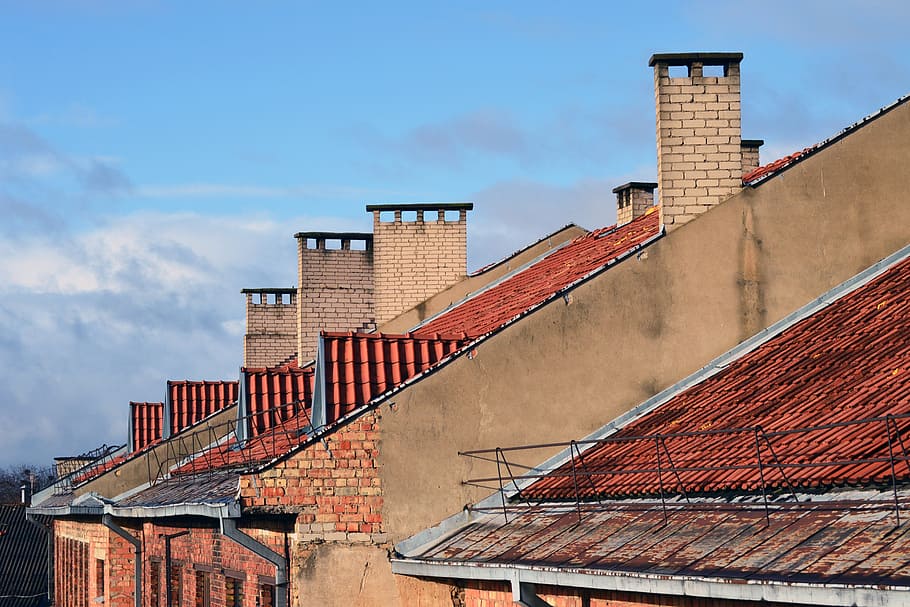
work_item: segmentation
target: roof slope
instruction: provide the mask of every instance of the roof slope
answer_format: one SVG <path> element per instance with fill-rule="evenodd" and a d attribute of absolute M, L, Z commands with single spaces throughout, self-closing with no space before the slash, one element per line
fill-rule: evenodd
<path fill-rule="evenodd" d="M 903 444 L 910 446 L 910 260 L 906 259 L 876 278 L 793 326 L 712 376 L 689 388 L 583 453 L 583 466 L 588 476 L 579 491 L 581 497 L 658 494 L 664 486 L 681 487 L 687 492 L 759 489 L 763 478 L 767 486 L 804 487 L 866 484 L 891 480 L 891 452 L 898 449 L 895 473 L 900 479 L 910 479 L 910 460 L 904 461 Z M 551 499 L 575 496 L 570 462 L 525 490 L 528 496 Z M 756 443 L 758 439 L 766 467 L 759 470 Z M 664 459 L 664 479 L 658 470 L 657 453 Z"/>
<path fill-rule="evenodd" d="M 581 521 L 575 508 L 554 506 L 517 513 L 506 522 L 502 515 L 488 514 L 461 532 L 408 558 L 431 563 L 461 563 L 478 567 L 504 565 L 529 569 L 648 575 L 666 579 L 671 576 L 714 578 L 733 578 L 741 584 L 768 582 L 891 586 L 910 587 L 910 569 L 905 558 L 894 558 L 910 551 L 910 525 L 895 529 L 893 504 L 885 503 L 888 495 L 878 494 L 876 498 L 851 508 L 823 502 L 777 505 L 768 523 L 761 505 L 726 504 L 670 505 L 666 519 L 660 505 L 613 501 L 608 508 L 583 512 Z"/>
<path fill-rule="evenodd" d="M 461 333 L 476 336 L 485 334 L 543 303 L 565 288 L 606 267 L 612 262 L 659 235 L 661 230 L 657 207 L 653 207 L 646 215 L 622 226 L 612 226 L 596 230 L 578 238 L 533 263 L 448 309 L 414 329 L 414 332 Z"/>
<path fill-rule="evenodd" d="M 238 381 L 223 380 L 219 381 L 191 381 L 187 380 L 177 381 L 169 380 L 167 384 L 168 396 L 170 408 L 170 434 L 176 434 L 200 421 L 206 417 L 229 406 L 237 401 L 238 387 Z"/>
<path fill-rule="evenodd" d="M 43 527 L 31 523 L 26 520 L 26 507 L 19 505 L 0 505 L 0 607 L 29 607 L 47 604 L 47 533 Z"/>

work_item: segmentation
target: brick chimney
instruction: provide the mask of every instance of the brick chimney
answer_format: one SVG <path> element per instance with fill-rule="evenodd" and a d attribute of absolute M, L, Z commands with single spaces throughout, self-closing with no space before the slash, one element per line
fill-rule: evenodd
<path fill-rule="evenodd" d="M 740 74 L 741 53 L 684 53 L 680 54 L 654 54 L 648 64 L 654 68 L 659 195 L 662 221 L 669 231 L 721 202 L 742 188 L 743 156 L 741 136 Z M 705 66 L 719 71 L 716 75 L 705 76 Z"/>
<path fill-rule="evenodd" d="M 336 331 L 367 330 L 375 328 L 373 269 L 374 236 L 366 233 L 302 232 L 295 235 L 298 242 L 297 334 L 297 351 L 300 364 L 315 359 L 319 330 Z"/>
<path fill-rule="evenodd" d="M 617 226 L 624 225 L 639 217 L 643 216 L 654 203 L 654 190 L 658 187 L 658 183 L 646 182 L 630 182 L 612 189 L 617 197 Z"/>
<path fill-rule="evenodd" d="M 473 209 L 473 203 L 420 203 L 416 204 L 387 204 L 367 205 L 366 210 L 373 213 L 373 245 L 375 319 L 377 324 L 382 324 L 462 279 L 467 273 L 466 227 L 468 211 Z"/>
<path fill-rule="evenodd" d="M 744 139 L 741 141 L 742 159 L 742 175 L 745 175 L 761 166 L 760 160 L 759 149 L 765 142 L 759 139 Z"/>
<path fill-rule="evenodd" d="M 243 366 L 248 367 L 268 367 L 275 366 L 283 362 L 297 350 L 297 288 L 257 288 L 240 290 L 246 300 L 246 332 L 244 336 L 244 349 Z"/>

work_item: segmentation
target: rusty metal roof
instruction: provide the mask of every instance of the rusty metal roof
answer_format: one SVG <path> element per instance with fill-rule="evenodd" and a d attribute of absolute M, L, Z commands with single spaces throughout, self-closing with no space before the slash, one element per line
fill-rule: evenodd
<path fill-rule="evenodd" d="M 768 523 L 760 503 L 717 500 L 670 504 L 666 520 L 661 505 L 652 501 L 623 500 L 588 506 L 580 515 L 572 506 L 551 504 L 510 512 L 507 518 L 494 510 L 483 515 L 451 537 L 407 555 L 407 560 L 436 564 L 456 563 L 482 567 L 501 565 L 596 574 L 608 572 L 619 575 L 627 573 L 672 577 L 678 576 L 726 580 L 727 584 L 764 582 L 860 585 L 910 588 L 910 525 L 895 526 L 894 506 L 888 493 L 869 492 L 862 496 L 831 493 L 808 502 L 774 504 Z M 906 491 L 900 497 L 903 509 L 909 506 Z"/>

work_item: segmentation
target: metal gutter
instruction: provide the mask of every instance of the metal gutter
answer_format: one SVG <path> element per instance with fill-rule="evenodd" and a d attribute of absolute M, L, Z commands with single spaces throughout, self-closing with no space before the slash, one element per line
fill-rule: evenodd
<path fill-rule="evenodd" d="M 607 424 L 584 438 L 578 448 L 584 450 L 591 447 L 593 443 L 584 445 L 584 441 L 594 441 L 608 437 L 641 418 L 688 389 L 725 369 L 729 365 L 782 333 L 794 325 L 877 278 L 892 267 L 910 257 L 910 244 L 859 273 L 719 356 L 691 375 L 674 384 L 630 410 L 620 415 Z M 419 552 L 446 539 L 477 518 L 468 508 L 400 542 L 396 546 L 396 552 L 405 556 Z M 572 447 L 561 451 L 526 473 L 533 475 L 545 474 L 572 460 Z M 538 478 L 529 478 L 505 485 L 504 492 L 511 495 L 535 482 Z M 488 508 L 500 505 L 501 499 L 500 492 L 496 492 L 475 504 L 475 508 Z"/>
<path fill-rule="evenodd" d="M 141 540 L 134 537 L 114 522 L 113 517 L 109 514 L 102 515 L 102 524 L 133 545 L 135 551 L 134 564 L 134 607 L 142 607 L 142 551 Z"/>
<path fill-rule="evenodd" d="M 275 607 L 288 607 L 289 562 L 287 558 L 239 530 L 236 525 L 236 521 L 232 519 L 225 519 L 222 523 L 222 533 L 238 544 L 270 562 L 276 566 L 275 595 Z"/>
<path fill-rule="evenodd" d="M 594 570 L 477 563 L 468 564 L 444 561 L 424 561 L 393 558 L 391 564 L 393 573 L 410 576 L 508 582 L 514 584 L 513 579 L 523 584 L 537 584 L 598 590 L 718 599 L 837 606 L 876 607 L 906 605 L 910 599 L 910 588 L 890 585 L 855 584 L 831 584 L 724 578 Z"/>

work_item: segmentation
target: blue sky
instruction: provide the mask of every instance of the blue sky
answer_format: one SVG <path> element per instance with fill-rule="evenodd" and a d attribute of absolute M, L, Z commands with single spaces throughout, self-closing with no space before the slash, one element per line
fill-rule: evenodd
<path fill-rule="evenodd" d="M 743 137 L 765 139 L 765 162 L 823 139 L 910 91 L 910 10 L 901 2 L 847 1 L 624 3 L 478 2 L 434 3 L 62 1 L 0 2 L 0 367 L 0 464 L 37 463 L 126 440 L 128 400 L 163 400 L 166 379 L 235 379 L 242 356 L 243 287 L 295 285 L 295 231 L 369 229 L 368 203 L 470 200 L 477 205 L 469 220 L 469 266 L 480 267 L 571 221 L 594 228 L 614 222 L 612 186 L 631 180 L 655 179 L 653 80 L 646 61 L 654 52 L 743 51 Z"/>

